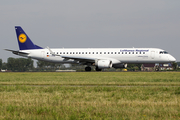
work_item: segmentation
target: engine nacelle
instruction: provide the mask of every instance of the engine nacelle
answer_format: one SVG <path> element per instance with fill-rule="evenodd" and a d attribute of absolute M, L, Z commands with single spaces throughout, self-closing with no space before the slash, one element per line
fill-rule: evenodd
<path fill-rule="evenodd" d="M 122 63 L 120 64 L 113 64 L 113 67 L 116 68 L 126 68 L 127 66 L 127 64 Z"/>
<path fill-rule="evenodd" d="M 110 68 L 112 67 L 112 61 L 110 60 L 97 60 L 96 59 L 95 64 L 99 69 Z"/>

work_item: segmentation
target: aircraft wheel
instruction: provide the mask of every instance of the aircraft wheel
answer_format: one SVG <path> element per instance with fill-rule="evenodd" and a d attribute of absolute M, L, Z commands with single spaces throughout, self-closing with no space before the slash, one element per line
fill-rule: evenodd
<path fill-rule="evenodd" d="M 159 71 L 159 68 L 155 68 L 155 71 Z"/>
<path fill-rule="evenodd" d="M 103 69 L 100 69 L 97 67 L 96 66 L 96 71 L 101 71 Z"/>
<path fill-rule="evenodd" d="M 85 71 L 91 71 L 91 67 L 85 67 Z"/>

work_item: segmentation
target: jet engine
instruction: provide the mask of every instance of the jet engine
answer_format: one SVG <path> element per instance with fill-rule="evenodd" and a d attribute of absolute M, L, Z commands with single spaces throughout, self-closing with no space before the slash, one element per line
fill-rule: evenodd
<path fill-rule="evenodd" d="M 126 68 L 127 66 L 127 64 L 122 63 L 120 64 L 113 64 L 113 67 L 116 68 Z"/>
<path fill-rule="evenodd" d="M 97 60 L 96 59 L 95 64 L 99 69 L 110 68 L 112 67 L 112 61 L 110 60 Z"/>

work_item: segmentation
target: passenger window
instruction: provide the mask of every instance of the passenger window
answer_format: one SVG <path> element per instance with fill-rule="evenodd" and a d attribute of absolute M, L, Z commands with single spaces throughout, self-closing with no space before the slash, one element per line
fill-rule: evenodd
<path fill-rule="evenodd" d="M 123 52 L 122 53 L 123 55 Z"/>
<path fill-rule="evenodd" d="M 94 52 L 91 53 L 94 54 Z"/>
<path fill-rule="evenodd" d="M 91 54 L 91 52 L 88 53 Z"/>
<path fill-rule="evenodd" d="M 110 53 L 113 54 L 113 52 Z"/>
<path fill-rule="evenodd" d="M 138 54 L 138 52 L 135 53 Z"/>
<path fill-rule="evenodd" d="M 117 53 L 120 54 L 120 52 Z"/>
<path fill-rule="evenodd" d="M 127 54 L 127 52 L 124 53 Z"/>
<path fill-rule="evenodd" d="M 109 52 L 108 53 L 109 55 Z"/>
<path fill-rule="evenodd" d="M 103 53 L 106 54 L 106 52 Z"/>
<path fill-rule="evenodd" d="M 65 52 L 62 53 L 65 54 Z"/>
<path fill-rule="evenodd" d="M 48 52 L 47 53 L 48 55 Z"/>
<path fill-rule="evenodd" d="M 99 53 L 102 54 L 102 52 Z"/>
<path fill-rule="evenodd" d="M 116 52 L 115 53 L 116 55 Z"/>
<path fill-rule="evenodd" d="M 84 52 L 81 53 L 84 54 Z"/>
<path fill-rule="evenodd" d="M 95 53 L 98 54 L 98 52 Z"/>
<path fill-rule="evenodd" d="M 86 53 L 87 55 L 87 52 Z"/>
<path fill-rule="evenodd" d="M 67 53 L 68 55 L 68 52 Z"/>
<path fill-rule="evenodd" d="M 134 54 L 134 52 L 131 53 Z"/>
<path fill-rule="evenodd" d="M 145 54 L 145 52 L 142 53 Z"/>
<path fill-rule="evenodd" d="M 78 53 L 81 54 L 81 52 Z"/>
<path fill-rule="evenodd" d="M 141 52 L 138 53 L 141 54 Z"/>
<path fill-rule="evenodd" d="M 78 54 L 78 52 L 75 53 Z"/>
<path fill-rule="evenodd" d="M 129 53 L 130 55 L 130 52 Z"/>

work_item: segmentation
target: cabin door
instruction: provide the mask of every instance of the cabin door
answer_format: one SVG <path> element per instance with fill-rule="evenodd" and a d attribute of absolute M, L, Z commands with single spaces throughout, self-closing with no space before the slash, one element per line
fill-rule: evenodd
<path fill-rule="evenodd" d="M 155 51 L 151 51 L 151 59 L 154 59 L 155 55 Z"/>
<path fill-rule="evenodd" d="M 45 51 L 41 51 L 41 56 L 43 60 L 45 56 Z"/>

